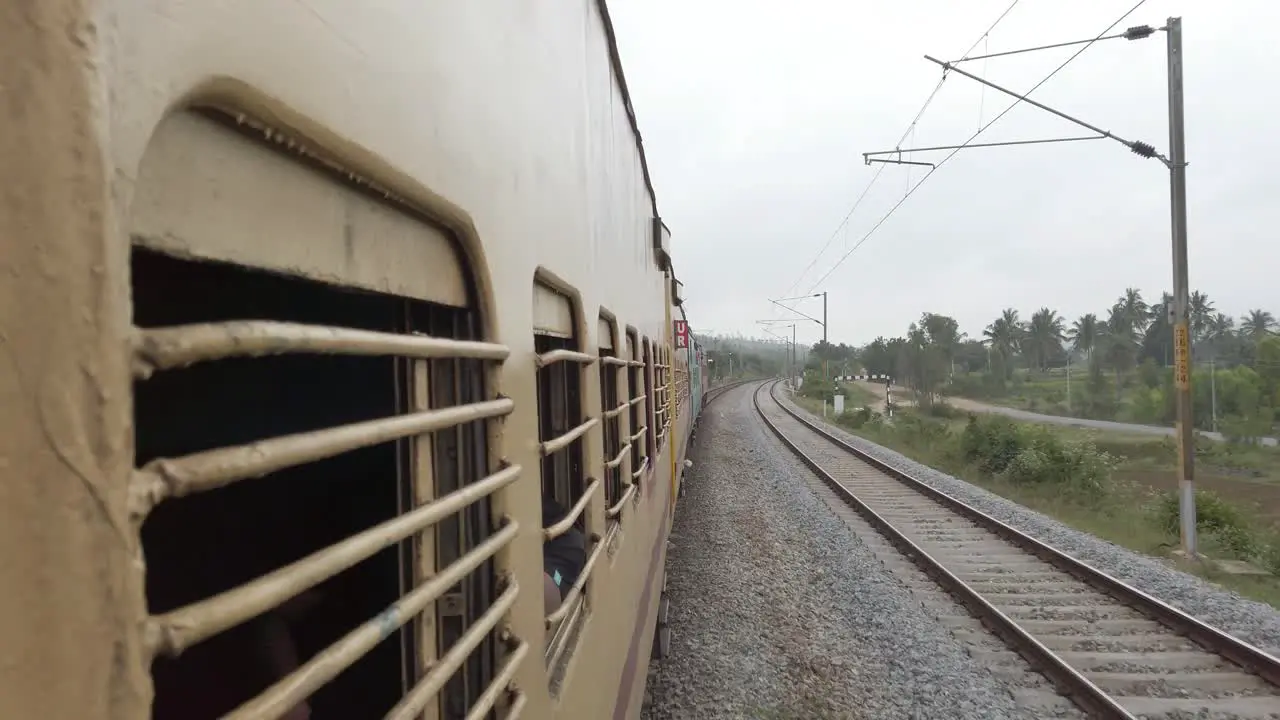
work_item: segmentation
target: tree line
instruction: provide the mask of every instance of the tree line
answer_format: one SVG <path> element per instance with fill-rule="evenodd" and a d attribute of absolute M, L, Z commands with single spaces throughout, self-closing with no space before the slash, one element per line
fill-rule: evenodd
<path fill-rule="evenodd" d="M 1040 308 L 1025 319 L 1016 308 L 1006 308 L 974 338 L 960 332 L 957 321 L 945 315 L 926 312 L 898 338 L 879 337 L 862 348 L 818 344 L 810 357 L 857 364 L 866 373 L 891 375 L 897 383 L 914 390 L 922 407 L 928 408 L 944 394 L 995 397 L 1018 390 L 1027 382 L 1062 374 L 1068 369 L 1080 373 L 1071 408 L 1061 408 L 1051 394 L 1049 412 L 1152 423 L 1173 421 L 1172 369 L 1175 340 L 1171 322 L 1172 294 L 1165 292 L 1154 302 L 1148 302 L 1137 288 L 1126 288 L 1104 313 L 1087 313 L 1071 322 L 1049 307 Z M 1236 318 L 1219 310 L 1207 294 L 1197 291 L 1190 295 L 1189 330 L 1193 362 L 1197 425 L 1210 430 L 1216 416 L 1237 424 L 1242 432 L 1270 430 L 1280 410 L 1280 325 L 1272 312 L 1257 307 Z"/>

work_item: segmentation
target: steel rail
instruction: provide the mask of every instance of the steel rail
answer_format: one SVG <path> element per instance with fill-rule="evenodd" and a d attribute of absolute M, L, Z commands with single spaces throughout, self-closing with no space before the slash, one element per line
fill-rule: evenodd
<path fill-rule="evenodd" d="M 713 400 L 717 399 L 730 390 L 751 382 L 758 382 L 757 378 L 734 381 L 730 383 L 712 388 L 707 391 L 707 395 L 703 397 L 702 409 L 705 409 Z"/>
<path fill-rule="evenodd" d="M 774 398 L 772 389 L 778 381 L 761 383 L 753 393 L 753 403 L 758 415 L 769 429 L 830 488 L 927 575 L 949 592 L 989 629 L 1047 677 L 1061 693 L 1094 717 L 1116 720 L 1137 720 L 1134 716 L 988 601 L 976 590 L 945 568 L 943 564 L 918 545 L 830 474 L 771 422 L 760 406 L 759 394 L 767 385 L 770 389 L 770 397 L 779 407 L 808 427 L 834 442 L 842 442 L 824 433 L 793 413 Z M 875 463 L 876 470 L 888 466 Z M 841 443 L 843 448 L 854 449 Z"/>
<path fill-rule="evenodd" d="M 1222 656 L 1276 686 L 1280 686 L 1280 659 L 1255 646 L 1210 625 L 1101 570 L 1071 556 L 952 496 L 947 494 L 851 445 L 778 401 L 771 389 L 770 397 L 784 412 L 821 437 L 880 471 L 904 483 L 913 489 L 988 529 L 1015 545 L 1176 632 L 1190 639 L 1207 651 Z"/>

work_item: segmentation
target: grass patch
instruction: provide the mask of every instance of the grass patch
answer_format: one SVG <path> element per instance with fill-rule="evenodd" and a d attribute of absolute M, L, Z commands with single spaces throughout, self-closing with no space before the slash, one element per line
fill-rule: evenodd
<path fill-rule="evenodd" d="M 1168 559 L 1178 545 L 1176 479 L 1171 470 L 1176 458 L 1171 439 L 1107 434 L 1077 428 L 1021 422 L 997 415 L 976 415 L 952 418 L 924 416 L 908 410 L 898 413 L 890 423 L 875 413 L 846 413 L 834 422 L 843 429 L 1052 517 L 1076 529 L 1144 554 Z M 1273 481 L 1277 469 L 1266 449 L 1207 441 L 1200 468 L 1216 470 L 1230 466 L 1252 468 L 1263 475 L 1259 478 L 1213 479 L 1215 475 L 1200 476 L 1197 503 L 1201 550 L 1211 558 L 1244 560 L 1272 572 L 1271 576 L 1236 576 L 1199 562 L 1176 562 L 1179 568 L 1218 583 L 1245 596 L 1280 607 L 1280 488 Z M 812 414 L 821 416 L 821 401 L 797 396 L 797 403 Z M 1259 491 L 1254 497 L 1246 493 L 1250 488 Z"/>

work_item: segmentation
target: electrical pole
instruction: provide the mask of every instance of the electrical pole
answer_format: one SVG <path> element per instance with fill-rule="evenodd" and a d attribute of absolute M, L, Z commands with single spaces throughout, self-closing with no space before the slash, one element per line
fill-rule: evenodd
<path fill-rule="evenodd" d="M 768 300 L 772 303 L 797 315 L 821 325 L 823 332 L 822 338 L 824 345 L 828 342 L 827 321 L 827 292 L 818 293 L 797 297 Z M 782 303 L 820 297 L 823 301 L 823 319 L 819 320 Z M 824 354 L 823 365 L 823 379 L 827 378 L 827 366 Z M 795 353 L 794 338 L 794 325 L 793 328 L 793 353 Z M 798 352 L 795 357 L 798 359 Z"/>
<path fill-rule="evenodd" d="M 1211 375 L 1211 401 L 1212 423 L 1212 430 L 1216 433 L 1218 430 L 1218 422 L 1216 398 L 1216 359 L 1210 359 Z"/>
<path fill-rule="evenodd" d="M 828 342 L 827 312 L 828 308 L 828 293 L 825 291 L 821 293 L 823 301 L 823 318 L 822 322 L 823 332 L 823 338 L 824 344 Z"/>
<path fill-rule="evenodd" d="M 828 378 L 828 363 L 827 356 L 829 348 L 827 329 L 827 290 L 821 293 L 823 301 L 823 319 L 822 323 L 823 331 L 824 355 L 823 360 L 823 378 L 825 382 Z"/>
<path fill-rule="evenodd" d="M 1170 153 L 1168 164 L 1170 176 L 1174 288 L 1175 385 L 1177 393 L 1177 432 L 1182 550 L 1189 558 L 1197 554 L 1197 535 L 1194 483 L 1194 427 L 1190 365 L 1188 251 L 1187 244 L 1186 170 L 1184 124 L 1183 54 L 1181 18 L 1169 18 L 1167 22 L 1168 86 Z"/>
<path fill-rule="evenodd" d="M 1181 551 L 1190 558 L 1197 555 L 1197 536 L 1194 482 L 1194 430 L 1190 364 L 1189 297 L 1186 201 L 1182 19 L 1173 16 L 1161 30 L 1167 34 L 1168 98 L 1170 149 L 1168 158 L 1157 153 L 1153 146 L 1145 142 L 1131 141 L 1027 97 L 1028 93 L 1017 93 L 956 67 L 961 62 L 1077 44 L 1091 44 L 1100 40 L 1116 39 L 1137 40 L 1151 36 L 1157 30 L 1149 26 L 1130 27 L 1123 32 L 1091 39 L 964 58 L 949 63 L 926 55 L 926 59 L 942 67 L 946 71 L 954 72 L 1090 130 L 1097 135 L 1082 137 L 1072 137 L 914 148 L 900 148 L 863 154 L 866 163 L 923 164 L 901 159 L 903 155 L 916 152 L 975 148 L 1110 139 L 1119 142 L 1141 157 L 1158 159 L 1168 168 L 1170 177 L 1172 255 L 1173 259 L 1174 297 L 1171 319 L 1173 328 L 1175 361 L 1174 377 L 1176 394 Z"/>
<path fill-rule="evenodd" d="M 1072 352 L 1068 350 L 1067 357 L 1066 373 L 1067 375 L 1067 408 L 1069 414 L 1072 410 L 1071 395 L 1071 366 Z"/>

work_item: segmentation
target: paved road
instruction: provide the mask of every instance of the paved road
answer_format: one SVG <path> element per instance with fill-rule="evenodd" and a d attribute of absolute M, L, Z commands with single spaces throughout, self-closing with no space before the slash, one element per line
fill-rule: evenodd
<path fill-rule="evenodd" d="M 1172 436 L 1176 432 L 1173 427 L 1156 426 L 1042 414 L 1013 408 L 991 405 L 965 398 L 949 397 L 946 401 L 956 408 L 969 411 L 995 413 L 1022 420 L 1128 433 Z M 1199 432 L 1204 436 L 1217 441 L 1225 440 L 1221 433 L 1211 432 Z M 1263 445 L 1277 446 L 1277 438 L 1262 438 Z"/>
<path fill-rule="evenodd" d="M 1173 436 L 1176 430 L 1172 427 L 1156 426 L 1042 414 L 1034 412 L 984 403 L 966 398 L 948 397 L 947 402 L 957 409 L 968 411 L 1001 414 L 1018 420 L 1079 427 L 1133 434 L 1141 434 Z M 857 384 L 871 391 L 883 394 L 883 385 L 858 382 Z M 1221 433 L 1209 432 L 1203 432 L 1199 434 L 1214 440 L 1221 441 L 1225 439 Z M 1262 444 L 1275 447 L 1278 443 L 1277 438 L 1262 438 Z"/>

